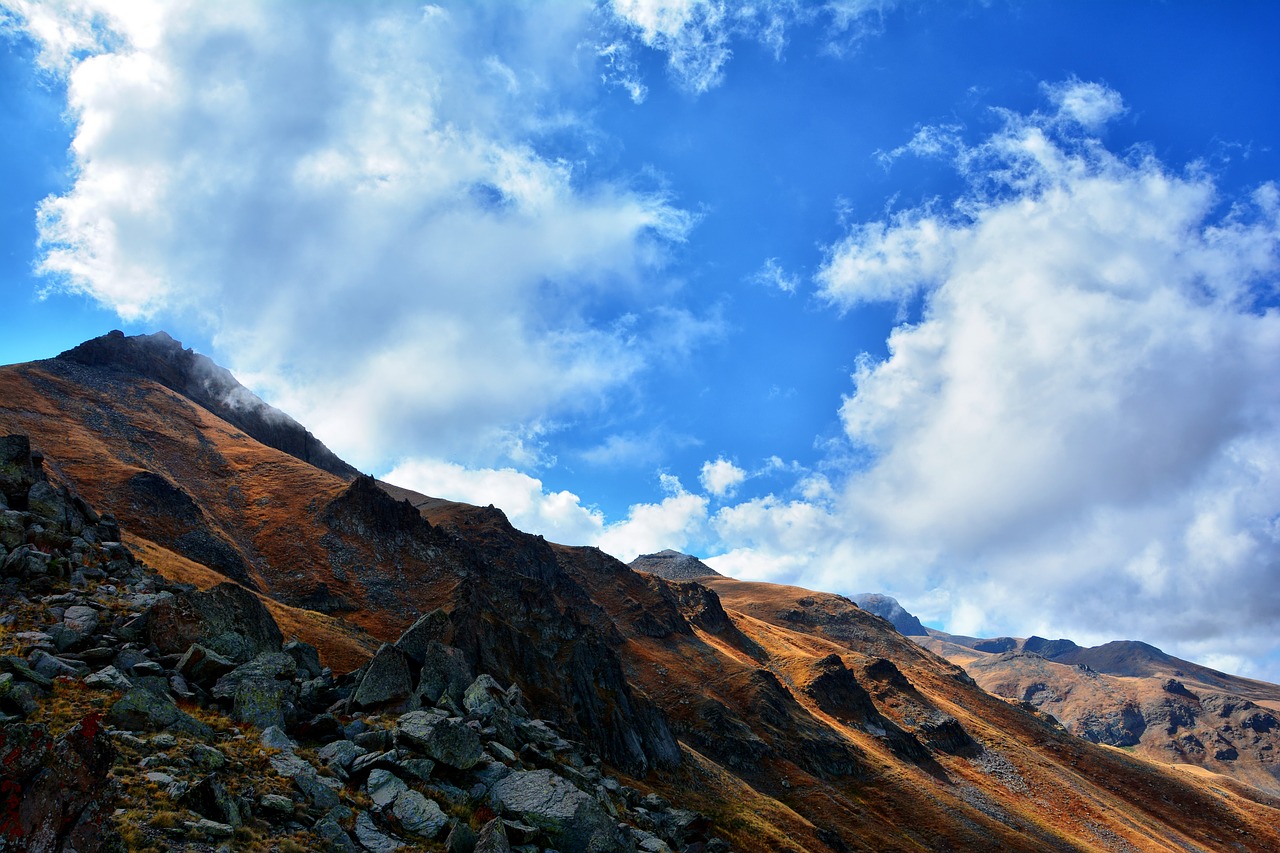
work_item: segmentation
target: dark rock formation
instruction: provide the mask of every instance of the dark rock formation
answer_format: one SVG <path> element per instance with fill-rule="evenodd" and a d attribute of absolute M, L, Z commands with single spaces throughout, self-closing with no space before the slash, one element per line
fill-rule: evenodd
<path fill-rule="evenodd" d="M 58 853 L 63 850 L 90 853 L 107 849 L 109 834 L 103 831 L 111 815 L 108 804 L 111 790 L 108 775 L 117 754 L 96 716 L 90 715 L 58 739 L 51 738 L 44 727 L 12 722 L 0 729 L 0 798 L 0 850 L 25 851 L 29 853 Z"/>
<path fill-rule="evenodd" d="M 340 459 L 297 421 L 267 404 L 239 383 L 231 373 L 203 355 L 195 353 L 162 331 L 151 335 L 126 336 L 117 330 L 86 342 L 59 355 L 59 359 L 93 367 L 103 367 L 130 372 L 155 381 L 196 402 L 262 443 L 343 478 L 354 478 L 359 472 Z"/>
<path fill-rule="evenodd" d="M 861 608 L 889 621 L 903 636 L 926 636 L 927 631 L 918 618 L 906 611 L 897 600 L 889 596 L 875 593 L 866 593 L 853 596 L 852 600 Z"/>

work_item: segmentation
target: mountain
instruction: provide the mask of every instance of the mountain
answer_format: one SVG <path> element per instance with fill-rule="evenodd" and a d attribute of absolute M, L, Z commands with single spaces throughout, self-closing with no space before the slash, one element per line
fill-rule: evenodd
<path fill-rule="evenodd" d="M 905 610 L 896 599 L 886 595 L 873 593 L 864 593 L 852 597 L 853 602 L 862 608 L 890 622 L 903 636 L 926 636 L 928 632 L 919 619 Z"/>
<path fill-rule="evenodd" d="M 403 837 L 435 839 L 410 815 L 440 810 L 486 834 L 475 850 L 501 849 L 496 832 L 527 849 L 701 851 L 1279 849 L 1280 803 L 1228 777 L 1187 775 L 1069 734 L 1046 715 L 987 693 L 963 670 L 896 632 L 889 623 L 841 596 L 708 574 L 682 581 L 631 568 L 596 549 L 556 544 L 514 529 L 500 510 L 444 501 L 372 480 L 327 460 L 299 426 L 274 434 L 242 411 L 264 411 L 251 399 L 227 403 L 225 382 L 192 384 L 199 358 L 159 335 L 146 338 L 172 357 L 154 359 L 147 342 L 112 334 L 55 359 L 0 368 L 0 435 L 27 435 L 48 487 L 109 520 L 134 559 L 163 580 L 96 581 L 6 580 L 5 620 L 31 628 L 4 635 L 14 658 L 4 684 L 44 690 L 23 674 L 35 659 L 81 685 L 105 659 L 120 661 L 123 696 L 100 700 L 115 720 L 138 720 L 124 700 L 140 689 L 161 703 L 145 705 L 170 721 L 150 740 L 109 729 L 120 756 L 113 766 L 125 799 L 101 804 L 105 814 L 145 814 L 149 833 L 173 823 L 199 834 L 184 802 L 215 812 L 222 788 L 255 816 L 243 826 L 274 838 L 286 830 L 314 849 L 337 828 L 369 850 Z M 258 601 L 282 634 L 315 647 L 332 680 L 308 686 L 279 659 L 274 634 L 257 643 L 232 682 L 174 682 L 203 642 L 243 650 L 250 629 L 219 627 Z M 235 767 L 153 784 L 150 803 L 133 799 L 138 762 L 174 761 L 172 749 L 191 751 L 176 708 L 214 729 Z M 255 758 L 231 732 L 253 731 L 264 707 L 299 746 Z M 423 754 L 467 729 L 480 737 L 484 762 L 461 768 Z M 104 614 L 92 648 L 56 645 L 95 601 Z M 3 511 L 23 537 L 40 540 L 49 517 L 34 515 L 28 486 L 28 507 Z M 52 545 L 57 562 L 91 554 L 68 534 Z M 255 800 L 240 787 L 242 769 L 263 779 Z M 170 835 L 165 849 L 208 849 L 192 843 Z M 107 597 L 131 584 L 129 610 Z M 49 736 L 94 744 L 68 727 Z M 176 783 L 204 786 L 192 800 Z M 109 798 L 109 786 L 78 787 Z M 421 725 L 439 734 L 416 738 Z"/>
<path fill-rule="evenodd" d="M 1136 641 L 1115 641 L 1087 649 L 1068 639 L 964 637 L 930 629 L 927 636 L 914 637 L 921 645 L 959 665 L 986 691 L 1051 715 L 1069 731 L 1092 742 L 1115 747 L 1176 768 L 1211 772 L 1246 782 L 1276 797 L 1280 792 L 1280 686 L 1224 673 L 1168 654 L 1151 645 Z"/>
<path fill-rule="evenodd" d="M 635 571 L 646 572 L 670 580 L 694 580 L 706 577 L 721 576 L 717 572 L 693 556 L 669 549 L 654 554 L 640 555 L 628 565 Z"/>

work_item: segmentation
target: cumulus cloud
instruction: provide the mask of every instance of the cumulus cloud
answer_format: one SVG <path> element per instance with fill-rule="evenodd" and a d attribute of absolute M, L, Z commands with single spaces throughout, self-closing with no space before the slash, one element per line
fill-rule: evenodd
<path fill-rule="evenodd" d="M 1073 81 L 1044 87 L 1056 112 L 1004 116 L 1003 129 L 978 142 L 965 142 L 954 129 L 932 151 L 951 160 L 970 187 L 948 207 L 936 203 L 856 226 L 832 248 L 816 279 L 821 295 L 839 309 L 924 292 L 921 316 L 892 330 L 886 359 L 861 358 L 840 414 L 849 441 L 872 459 L 865 469 L 845 478 L 836 498 L 817 502 L 755 502 L 719 512 L 713 522 L 726 542 L 742 542 L 713 565 L 767 573 L 766 555 L 779 557 L 774 571 L 844 588 L 887 588 L 906 599 L 928 600 L 932 617 L 973 632 L 1040 629 L 1106 639 L 1122 634 L 1203 650 L 1209 640 L 1223 656 L 1274 648 L 1280 615 L 1280 451 L 1280 388 L 1273 371 L 1280 358 L 1280 315 L 1275 307 L 1280 266 L 1280 190 L 1266 184 L 1247 198 L 1224 199 L 1204 169 L 1173 170 L 1142 150 L 1113 154 L 1090 132 L 1125 109 L 1118 93 L 1097 84 Z M 1028 614 L 1043 614 L 1044 623 L 1027 626 Z"/>
<path fill-rule="evenodd" d="M 557 416 L 587 408 L 646 368 L 655 353 L 693 345 L 716 325 L 673 306 L 656 313 L 641 295 L 695 221 L 661 192 L 582 175 L 578 164 L 539 142 L 554 133 L 561 144 L 576 131 L 572 94 L 591 82 L 589 62 L 565 61 L 584 49 L 594 19 L 590 3 L 560 5 L 554 14 L 507 8 L 503 39 L 496 42 L 482 4 L 417 7 L 351 4 L 310 7 L 186 2 L 19 4 L 9 26 L 24 26 L 41 47 L 44 64 L 66 78 L 74 126 L 74 185 L 40 205 L 41 269 L 62 287 L 87 294 L 125 317 L 202 324 L 236 370 L 358 464 L 373 465 L 390 448 L 489 463 L 519 459 L 521 423 L 550 428 Z"/>
<path fill-rule="evenodd" d="M 471 468 L 436 459 L 404 460 L 384 476 L 385 481 L 431 496 L 480 505 L 492 504 L 502 509 L 516 528 L 567 544 L 594 545 L 626 563 L 642 554 L 670 548 L 683 551 L 705 543 L 707 534 L 708 498 L 688 492 L 674 475 L 661 475 L 660 484 L 666 495 L 657 503 L 638 503 L 629 507 L 626 517 L 609 523 L 598 509 L 583 504 L 580 496 L 568 491 L 548 491 L 541 480 L 511 468 L 499 469 Z"/>
<path fill-rule="evenodd" d="M 735 491 L 747 478 L 747 472 L 728 460 L 721 457 L 713 461 L 706 461 L 702 466 L 700 474 L 700 482 L 705 490 L 712 495 L 719 498 L 730 497 Z"/>

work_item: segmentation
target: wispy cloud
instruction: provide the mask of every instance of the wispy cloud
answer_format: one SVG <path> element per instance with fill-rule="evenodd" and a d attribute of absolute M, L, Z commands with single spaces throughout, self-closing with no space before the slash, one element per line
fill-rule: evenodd
<path fill-rule="evenodd" d="M 828 51 L 839 54 L 854 49 L 865 36 L 880 30 L 885 15 L 898 5 L 897 0 L 832 0 L 819 4 L 790 0 L 764 0 L 747 4 L 710 0 L 611 0 L 611 8 L 619 20 L 646 46 L 666 54 L 668 69 L 674 81 L 693 94 L 703 94 L 723 83 L 736 42 L 756 43 L 771 51 L 776 59 L 781 59 L 787 43 L 787 33 L 790 27 L 820 25 L 825 29 Z M 644 92 L 629 58 L 629 48 L 622 42 L 612 42 L 604 48 L 611 60 L 616 59 L 625 72 L 615 76 L 631 92 L 634 100 L 643 100 Z"/>

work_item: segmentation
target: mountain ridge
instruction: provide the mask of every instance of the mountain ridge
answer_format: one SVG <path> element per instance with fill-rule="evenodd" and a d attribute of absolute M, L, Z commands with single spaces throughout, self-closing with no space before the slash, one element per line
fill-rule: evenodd
<path fill-rule="evenodd" d="M 1275 802 L 1244 786 L 1183 776 L 1068 734 L 1046 718 L 984 692 L 963 669 L 938 657 L 840 595 L 714 576 L 679 581 L 634 571 L 595 548 L 555 544 L 513 529 L 501 510 L 433 499 L 362 478 L 346 479 L 261 442 L 194 399 L 136 371 L 53 359 L 0 368 L 0 433 L 29 434 L 52 476 L 119 517 L 126 545 L 175 578 L 212 588 L 239 565 L 265 601 L 320 621 L 307 627 L 324 662 L 336 660 L 330 637 L 338 624 L 365 630 L 377 649 L 358 662 L 359 686 L 344 698 L 357 721 L 403 713 L 420 686 L 407 677 L 398 638 L 433 612 L 422 647 L 519 687 L 529 709 L 586 744 L 628 785 L 698 811 L 739 851 L 935 849 L 1084 850 L 1105 847 L 1223 849 L 1241 841 L 1256 850 L 1280 845 Z"/>

